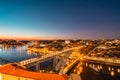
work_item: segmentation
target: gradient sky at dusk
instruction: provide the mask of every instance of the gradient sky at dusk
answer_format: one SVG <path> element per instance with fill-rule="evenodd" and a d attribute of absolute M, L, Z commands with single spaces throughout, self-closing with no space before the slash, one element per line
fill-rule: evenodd
<path fill-rule="evenodd" d="M 120 0 L 0 0 L 0 38 L 12 38 L 16 39 L 20 38 L 37 39 L 89 39 L 108 38 L 120 38 Z"/>

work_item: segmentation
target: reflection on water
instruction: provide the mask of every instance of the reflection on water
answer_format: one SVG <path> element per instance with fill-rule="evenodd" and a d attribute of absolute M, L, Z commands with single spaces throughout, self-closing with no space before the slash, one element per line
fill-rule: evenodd
<path fill-rule="evenodd" d="M 75 73 L 80 74 L 80 75 L 82 79 L 83 80 L 120 80 L 120 66 L 114 66 L 102 64 L 95 63 L 89 62 L 79 62 L 77 66 L 75 66 L 75 67 L 72 71 L 72 73 Z"/>
<path fill-rule="evenodd" d="M 16 62 L 26 59 L 34 57 L 41 56 L 39 54 L 35 53 L 34 54 L 26 51 L 26 46 L 3 46 L 5 47 L 0 47 L 0 57 L 10 61 L 12 62 Z"/>

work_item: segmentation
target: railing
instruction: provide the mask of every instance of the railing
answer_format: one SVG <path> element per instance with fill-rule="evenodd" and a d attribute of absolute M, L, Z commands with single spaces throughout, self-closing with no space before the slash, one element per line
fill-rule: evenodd
<path fill-rule="evenodd" d="M 109 63 L 107 64 L 115 64 L 120 65 L 120 58 L 110 58 L 98 57 L 91 57 L 87 56 L 85 57 L 84 58 L 84 59 L 89 60 L 101 62 L 104 62 L 105 64 Z"/>
<path fill-rule="evenodd" d="M 24 60 L 19 62 L 20 64 L 20 65 L 24 66 L 25 65 L 39 61 L 52 57 L 53 57 L 60 54 L 70 51 L 74 49 L 80 48 L 85 46 L 78 46 L 80 47 L 69 48 L 71 49 L 66 49 L 62 51 L 50 54 L 45 55 L 39 58 L 35 58 Z"/>

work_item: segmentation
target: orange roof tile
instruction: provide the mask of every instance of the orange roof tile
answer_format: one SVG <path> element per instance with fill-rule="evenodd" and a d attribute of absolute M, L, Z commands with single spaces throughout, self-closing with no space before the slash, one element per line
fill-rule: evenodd
<path fill-rule="evenodd" d="M 11 64 L 7 64 L 0 67 L 0 73 L 8 74 L 11 75 L 24 77 L 29 78 L 40 80 L 65 80 L 65 79 L 62 75 L 54 74 L 41 73 L 33 72 L 22 69 L 18 67 L 16 67 Z"/>

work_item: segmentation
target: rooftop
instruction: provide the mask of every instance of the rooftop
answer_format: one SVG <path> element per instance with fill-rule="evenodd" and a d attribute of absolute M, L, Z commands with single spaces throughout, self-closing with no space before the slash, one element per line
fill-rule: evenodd
<path fill-rule="evenodd" d="M 23 77 L 28 78 L 39 80 L 65 80 L 65 77 L 61 75 L 56 74 L 52 74 L 40 73 L 36 72 L 28 71 L 24 69 L 21 68 L 23 67 L 18 66 L 15 64 L 6 64 L 0 67 L 0 73 L 6 74 L 10 75 Z"/>

